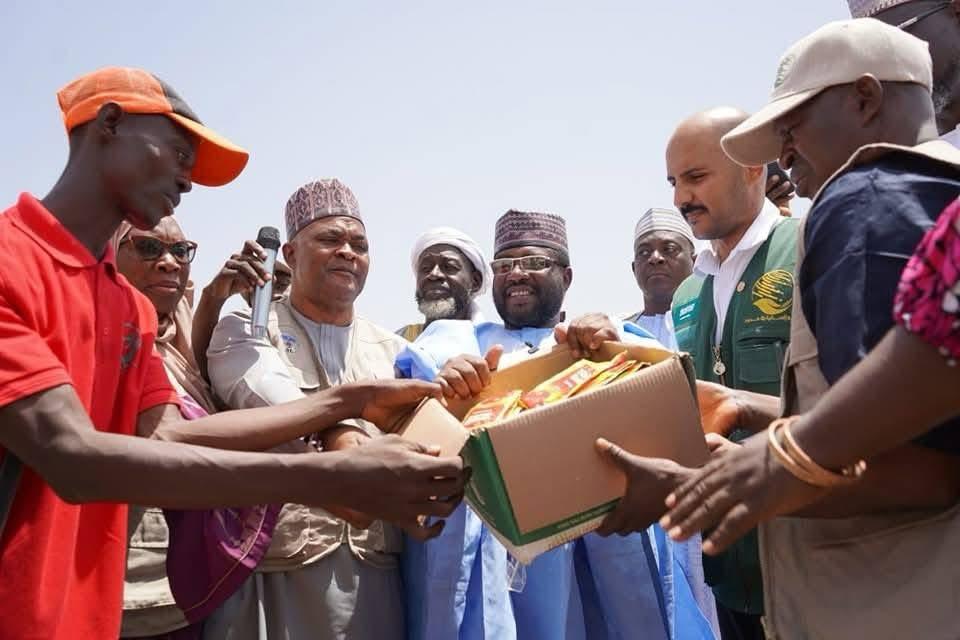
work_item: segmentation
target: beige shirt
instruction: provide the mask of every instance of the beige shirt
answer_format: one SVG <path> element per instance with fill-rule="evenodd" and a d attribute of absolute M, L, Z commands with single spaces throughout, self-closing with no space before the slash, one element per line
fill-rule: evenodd
<path fill-rule="evenodd" d="M 236 409 L 269 406 L 299 399 L 332 385 L 319 355 L 321 350 L 312 335 L 319 335 L 323 325 L 305 323 L 285 297 L 271 305 L 267 338 L 255 338 L 252 333 L 249 311 L 237 312 L 224 317 L 215 329 L 208 352 L 208 367 L 213 388 L 229 407 Z M 401 551 L 401 537 L 394 527 L 378 521 L 365 530 L 356 529 L 322 509 L 287 503 L 283 509 L 269 550 L 258 571 L 282 571 L 308 565 L 328 555 L 345 543 L 358 558 L 372 564 L 385 567 L 396 566 L 396 555 Z M 361 317 L 356 317 L 350 328 L 342 367 L 337 367 L 341 382 L 394 378 L 394 359 L 407 342 Z M 355 423 L 372 435 L 380 434 L 374 425 L 361 421 Z M 324 455 L 320 453 L 306 453 L 302 455 Z"/>
<path fill-rule="evenodd" d="M 960 596 L 956 588 L 960 565 L 955 549 L 960 537 L 960 504 L 941 511 L 894 511 L 848 518 L 818 519 L 779 517 L 758 527 L 764 583 L 765 635 L 773 640 L 796 640 L 846 638 L 905 638 L 943 639 L 960 637 Z M 830 388 L 819 367 L 817 344 L 806 320 L 798 294 L 794 296 L 790 344 L 783 377 L 783 415 L 809 412 Z M 892 149 L 933 158 L 960 168 L 960 153 L 938 141 L 900 149 L 891 145 L 871 145 L 860 150 L 835 175 Z M 799 232 L 797 273 L 804 261 L 803 227 Z"/>

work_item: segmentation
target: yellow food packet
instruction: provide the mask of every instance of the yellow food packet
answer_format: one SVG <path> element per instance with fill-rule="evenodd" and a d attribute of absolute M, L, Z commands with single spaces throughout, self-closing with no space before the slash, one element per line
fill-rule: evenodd
<path fill-rule="evenodd" d="M 503 394 L 480 401 L 465 414 L 462 424 L 469 429 L 489 426 L 498 422 L 513 414 L 511 413 L 518 405 L 522 392 L 521 390 L 513 390 Z"/>
<path fill-rule="evenodd" d="M 627 358 L 627 352 L 622 352 L 610 361 L 596 362 L 585 359 L 580 360 L 537 386 L 532 390 L 522 396 L 521 401 L 524 408 L 530 409 L 552 403 L 571 396 L 578 392 L 581 388 L 603 372 L 622 363 Z"/>
<path fill-rule="evenodd" d="M 578 395 L 607 385 L 618 379 L 632 369 L 638 364 L 636 360 L 626 359 L 619 364 L 612 366 L 589 381 L 577 391 L 574 395 Z"/>
<path fill-rule="evenodd" d="M 646 362 L 637 362 L 629 368 L 623 371 L 613 380 L 609 381 L 611 383 L 631 376 L 635 374 L 641 370 L 646 368 L 652 366 L 652 363 Z"/>

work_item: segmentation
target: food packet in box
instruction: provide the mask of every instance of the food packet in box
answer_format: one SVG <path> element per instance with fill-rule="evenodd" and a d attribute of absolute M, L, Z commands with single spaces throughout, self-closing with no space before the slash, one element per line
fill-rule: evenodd
<path fill-rule="evenodd" d="M 564 370 L 538 385 L 532 390 L 522 396 L 521 402 L 524 407 L 529 409 L 553 403 L 573 395 L 594 378 L 612 367 L 620 365 L 627 357 L 627 352 L 622 352 L 609 361 L 597 362 L 586 359 L 579 360 Z"/>
<path fill-rule="evenodd" d="M 462 422 L 465 428 L 470 429 L 489 426 L 510 416 L 517 406 L 522 394 L 522 390 L 513 390 L 503 394 L 480 401 L 465 415 Z"/>

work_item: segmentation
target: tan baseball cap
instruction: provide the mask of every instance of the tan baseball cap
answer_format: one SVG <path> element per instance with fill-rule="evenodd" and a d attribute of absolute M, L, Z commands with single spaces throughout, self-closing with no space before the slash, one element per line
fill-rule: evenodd
<path fill-rule="evenodd" d="M 932 85 L 932 63 L 926 42 L 903 31 L 872 18 L 863 18 L 829 23 L 791 46 L 781 58 L 769 103 L 722 138 L 722 149 L 736 162 L 745 166 L 761 166 L 779 158 L 782 141 L 773 128 L 773 122 L 830 87 L 852 83 L 867 73 L 882 81 L 917 83 L 929 89 Z"/>

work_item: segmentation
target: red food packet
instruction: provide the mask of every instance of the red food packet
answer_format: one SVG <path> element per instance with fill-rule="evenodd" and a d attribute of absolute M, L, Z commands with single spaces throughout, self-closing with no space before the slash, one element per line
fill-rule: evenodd
<path fill-rule="evenodd" d="M 510 415 L 517 405 L 522 393 L 520 390 L 513 390 L 504 394 L 484 400 L 476 404 L 464 417 L 462 422 L 465 428 L 471 429 L 488 426 L 504 419 Z"/>

